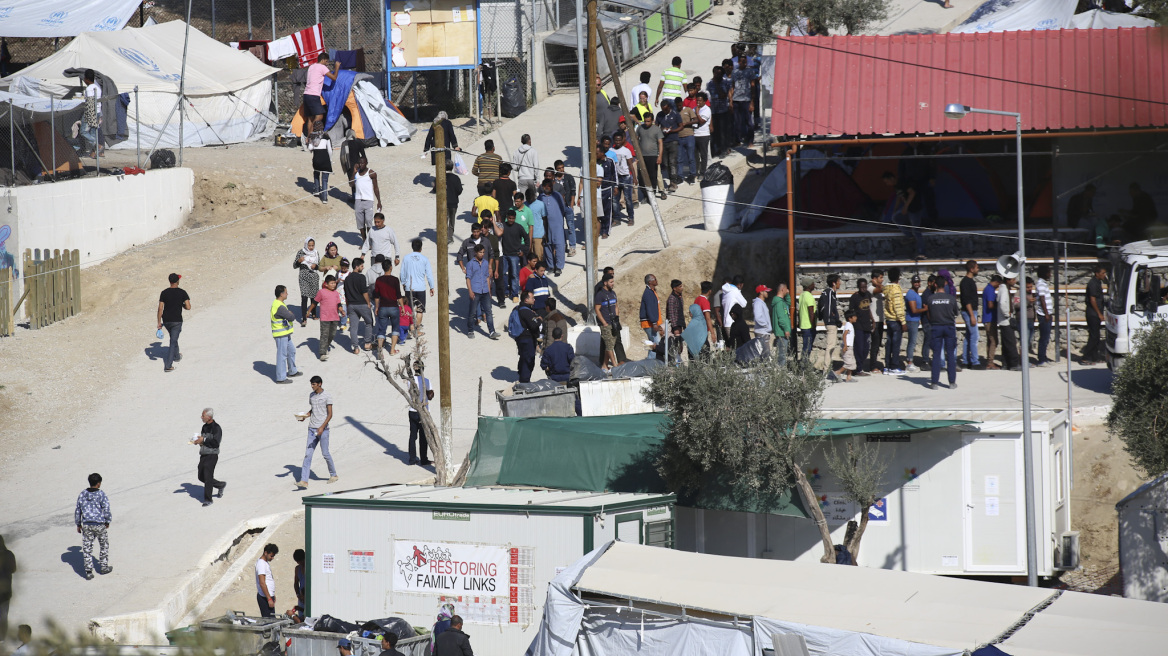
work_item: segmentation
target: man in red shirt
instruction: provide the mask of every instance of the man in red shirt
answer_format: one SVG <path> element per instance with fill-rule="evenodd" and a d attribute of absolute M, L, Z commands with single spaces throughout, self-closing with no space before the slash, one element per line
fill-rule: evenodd
<path fill-rule="evenodd" d="M 535 271 L 539 262 L 539 256 L 533 252 L 527 254 L 527 265 L 520 269 L 519 276 L 518 275 L 520 291 L 524 289 L 528 279 Z"/>

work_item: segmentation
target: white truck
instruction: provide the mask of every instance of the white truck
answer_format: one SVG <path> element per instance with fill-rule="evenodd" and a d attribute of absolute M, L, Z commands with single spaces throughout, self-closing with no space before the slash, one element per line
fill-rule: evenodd
<path fill-rule="evenodd" d="M 1109 291 L 1111 296 L 1106 313 L 1106 342 L 1108 367 L 1114 371 L 1132 351 L 1136 335 L 1147 328 L 1148 324 L 1160 319 L 1168 319 L 1168 289 L 1163 285 L 1168 278 L 1168 237 L 1130 243 L 1122 247 L 1117 257 L 1113 257 L 1112 278 Z"/>

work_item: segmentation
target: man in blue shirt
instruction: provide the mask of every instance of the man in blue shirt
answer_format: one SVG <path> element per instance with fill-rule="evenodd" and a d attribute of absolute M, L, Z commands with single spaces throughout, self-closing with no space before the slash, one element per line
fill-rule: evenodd
<path fill-rule="evenodd" d="M 748 67 L 747 57 L 739 56 L 736 63 L 736 67 L 730 76 L 733 86 L 731 98 L 735 122 L 735 133 L 736 141 L 748 146 L 753 143 L 753 135 L 752 116 L 754 112 L 754 105 L 752 101 L 754 87 L 757 86 L 758 74 L 752 69 Z"/>
<path fill-rule="evenodd" d="M 556 277 L 560 276 L 565 265 L 565 219 L 568 215 L 568 208 L 562 196 L 554 190 L 555 182 L 551 179 L 545 179 L 542 184 L 538 201 L 544 209 L 547 223 L 547 236 L 546 245 L 547 249 L 546 262 L 549 269 L 553 270 Z"/>
<path fill-rule="evenodd" d="M 532 293 L 534 297 L 532 308 L 542 319 L 546 314 L 546 302 L 549 297 L 551 292 L 550 283 L 546 276 L 547 268 L 546 263 L 540 262 L 536 266 L 534 272 L 529 275 L 524 286 L 524 290 Z"/>
<path fill-rule="evenodd" d="M 420 253 L 423 243 L 421 238 L 414 238 L 411 242 L 412 252 L 402 259 L 400 275 L 400 281 L 405 293 L 406 301 L 412 306 L 414 313 L 414 323 L 420 328 L 426 307 L 426 293 L 427 288 L 430 296 L 434 296 L 436 284 L 434 275 L 429 260 Z"/>
<path fill-rule="evenodd" d="M 563 341 L 563 329 L 558 327 L 553 329 L 552 336 L 554 341 L 544 350 L 541 358 L 540 365 L 550 379 L 559 382 L 567 383 L 570 376 L 571 363 L 575 356 L 574 351 L 570 345 Z"/>
<path fill-rule="evenodd" d="M 480 243 L 474 247 L 474 256 L 466 265 L 466 277 L 469 300 L 469 305 L 467 317 L 467 333 L 470 338 L 475 337 L 475 327 L 479 322 L 480 318 L 485 316 L 489 338 L 496 341 L 500 336 L 495 330 L 493 322 L 493 314 L 490 290 L 492 281 L 491 274 L 492 269 L 490 261 L 486 257 L 486 246 Z"/>
<path fill-rule="evenodd" d="M 907 344 L 906 360 L 907 364 L 906 371 L 911 373 L 918 372 L 919 368 L 915 366 L 914 360 L 916 351 L 916 345 L 919 338 L 921 323 L 921 316 L 927 311 L 920 296 L 921 280 L 919 274 L 911 277 L 911 288 L 904 294 L 906 322 Z"/>
<path fill-rule="evenodd" d="M 982 302 L 983 308 L 982 325 L 985 326 L 987 342 L 986 369 L 990 370 L 1001 368 L 994 361 L 998 340 L 997 301 L 997 290 L 1004 281 L 1002 276 L 994 274 L 989 282 L 985 287 L 982 294 Z"/>

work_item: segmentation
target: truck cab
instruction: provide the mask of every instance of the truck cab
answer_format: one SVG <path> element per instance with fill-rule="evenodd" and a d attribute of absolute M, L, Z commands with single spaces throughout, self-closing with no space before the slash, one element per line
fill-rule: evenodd
<path fill-rule="evenodd" d="M 1168 289 L 1164 286 L 1168 278 L 1168 238 L 1135 242 L 1125 245 L 1113 256 L 1112 269 L 1112 279 L 1109 285 L 1110 299 L 1105 313 L 1107 358 L 1109 368 L 1114 371 L 1132 351 L 1136 335 L 1147 329 L 1149 324 L 1159 319 L 1168 319 Z"/>

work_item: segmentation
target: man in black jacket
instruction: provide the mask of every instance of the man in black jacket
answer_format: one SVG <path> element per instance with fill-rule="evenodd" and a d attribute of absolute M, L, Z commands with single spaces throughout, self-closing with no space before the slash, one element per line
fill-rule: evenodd
<path fill-rule="evenodd" d="M 830 371 L 834 369 L 833 364 L 834 354 L 838 345 L 838 331 L 841 323 L 838 307 L 837 294 L 841 281 L 839 274 L 828 274 L 826 288 L 821 294 L 818 305 L 819 317 L 826 329 L 825 355 L 825 370 Z"/>
<path fill-rule="evenodd" d="M 458 615 L 453 615 L 450 621 L 450 628 L 439 635 L 435 641 L 434 656 L 473 656 L 473 651 L 470 644 L 469 636 L 462 631 L 463 619 Z"/>
<path fill-rule="evenodd" d="M 218 489 L 220 499 L 227 483 L 214 480 L 214 471 L 217 463 L 222 434 L 221 427 L 214 421 L 212 408 L 208 407 L 203 410 L 201 417 L 203 424 L 200 435 L 191 442 L 200 446 L 200 458 L 198 466 L 198 479 L 204 483 L 204 500 L 202 504 L 205 507 L 212 505 L 212 488 Z"/>
<path fill-rule="evenodd" d="M 533 291 L 524 291 L 522 297 L 521 305 L 514 310 L 518 314 L 518 318 L 522 326 L 522 331 L 518 336 L 514 336 L 517 346 L 519 358 L 517 369 L 520 383 L 529 383 L 535 366 L 536 344 L 540 342 L 542 333 L 542 319 L 533 308 L 534 296 Z"/>

